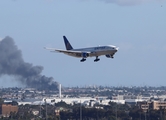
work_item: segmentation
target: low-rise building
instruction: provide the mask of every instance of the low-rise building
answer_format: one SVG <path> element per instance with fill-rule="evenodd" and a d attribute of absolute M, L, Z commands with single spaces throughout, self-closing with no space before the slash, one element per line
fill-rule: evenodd
<path fill-rule="evenodd" d="M 0 112 L 1 116 L 5 117 L 9 117 L 11 113 L 17 113 L 18 111 L 18 106 L 13 105 L 9 104 L 2 104 L 0 107 Z"/>
<path fill-rule="evenodd" d="M 145 111 L 149 109 L 157 110 L 162 109 L 166 109 L 166 101 L 141 101 L 143 102 L 139 102 L 136 104 L 140 107 L 139 108 Z"/>
<path fill-rule="evenodd" d="M 166 101 L 153 101 L 152 104 L 153 109 L 156 110 L 162 109 L 166 109 Z"/>
<path fill-rule="evenodd" d="M 141 110 L 142 109 L 144 111 L 146 111 L 150 108 L 151 102 L 143 101 L 139 101 L 141 102 L 137 102 L 137 104 Z"/>

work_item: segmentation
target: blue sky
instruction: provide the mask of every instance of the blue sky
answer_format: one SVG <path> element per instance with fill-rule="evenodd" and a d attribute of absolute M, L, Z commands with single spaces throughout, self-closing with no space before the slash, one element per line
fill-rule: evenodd
<path fill-rule="evenodd" d="M 24 60 L 35 65 L 40 65 L 44 67 L 42 74 L 50 77 L 52 76 L 58 82 L 67 87 L 91 85 L 116 86 L 158 86 L 165 85 L 166 73 L 165 75 L 166 67 L 166 0 L 135 0 L 133 3 L 133 0 L 55 0 L 0 0 L 0 38 L 2 39 L 7 36 L 12 37 L 18 47 L 22 52 Z M 67 56 L 63 54 L 56 53 L 52 53 L 43 49 L 44 46 L 65 49 L 62 37 L 65 34 L 74 48 L 94 46 L 112 44 L 117 46 L 121 49 L 115 54 L 115 59 L 109 59 L 104 56 L 100 57 L 100 61 L 96 63 L 92 61 L 96 58 L 88 58 L 86 62 L 80 64 L 80 59 Z M 0 85 L 5 87 L 19 85 L 15 80 L 11 80 L 6 76 L 2 76 L 0 79 Z"/>

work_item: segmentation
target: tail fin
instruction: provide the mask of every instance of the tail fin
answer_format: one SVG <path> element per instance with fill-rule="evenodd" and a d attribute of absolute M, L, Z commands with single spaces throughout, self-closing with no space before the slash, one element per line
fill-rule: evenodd
<path fill-rule="evenodd" d="M 66 48 L 66 50 L 72 50 L 73 48 L 65 36 L 63 36 L 64 41 Z"/>

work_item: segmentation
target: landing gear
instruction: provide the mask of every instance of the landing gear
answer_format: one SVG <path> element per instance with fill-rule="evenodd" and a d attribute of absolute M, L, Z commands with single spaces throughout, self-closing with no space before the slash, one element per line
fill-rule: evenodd
<path fill-rule="evenodd" d="M 97 55 L 96 57 L 97 58 L 93 61 L 96 62 L 100 60 Z"/>
<path fill-rule="evenodd" d="M 87 59 L 83 58 L 79 61 L 82 62 L 87 61 L 85 60 Z"/>
<path fill-rule="evenodd" d="M 112 56 L 111 54 L 111 58 L 114 58 L 113 54 Z"/>

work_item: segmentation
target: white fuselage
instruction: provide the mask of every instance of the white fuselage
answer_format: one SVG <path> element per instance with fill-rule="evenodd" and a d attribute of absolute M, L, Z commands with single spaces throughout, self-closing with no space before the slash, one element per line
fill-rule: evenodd
<path fill-rule="evenodd" d="M 93 47 L 85 48 L 75 49 L 69 50 L 68 49 L 69 53 L 64 53 L 70 56 L 76 57 L 80 57 L 78 58 L 82 57 L 81 53 L 71 54 L 70 55 L 70 51 L 79 51 L 83 53 L 87 53 L 90 55 L 87 57 L 91 57 L 105 55 L 114 55 L 118 50 L 119 49 L 115 46 L 111 45 L 106 45 L 108 46 L 103 46 Z"/>

